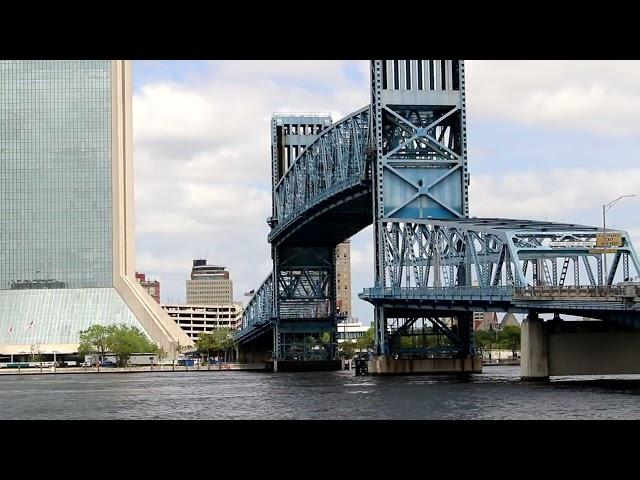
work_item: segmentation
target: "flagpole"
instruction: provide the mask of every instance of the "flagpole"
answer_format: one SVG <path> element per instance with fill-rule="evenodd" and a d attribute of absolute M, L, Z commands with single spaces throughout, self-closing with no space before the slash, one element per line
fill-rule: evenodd
<path fill-rule="evenodd" d="M 13 329 L 13 325 L 10 325 L 8 333 L 12 335 Z M 14 363 L 13 353 L 11 353 L 11 363 Z"/>

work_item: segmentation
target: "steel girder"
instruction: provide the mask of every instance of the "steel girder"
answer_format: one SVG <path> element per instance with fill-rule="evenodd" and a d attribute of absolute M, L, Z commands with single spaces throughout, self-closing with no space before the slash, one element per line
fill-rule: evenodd
<path fill-rule="evenodd" d="M 317 204 L 322 200 L 362 181 L 366 174 L 366 150 L 369 140 L 369 106 L 366 106 L 342 119 L 320 133 L 293 162 L 276 184 L 273 197 L 274 207 L 271 222 L 272 230 L 269 235 L 270 243 L 295 220 L 304 215 L 304 212 Z"/>
<path fill-rule="evenodd" d="M 602 253 L 595 253 L 597 227 L 504 219 L 470 219 L 446 220 L 406 219 L 406 220 L 380 221 L 385 262 L 381 286 L 413 288 L 471 286 L 487 287 L 494 286 L 589 286 L 602 285 L 604 281 L 601 275 L 596 281 L 593 271 L 602 272 Z M 616 258 L 627 265 L 632 264 L 640 276 L 640 265 L 628 233 L 620 231 L 624 244 L 617 249 Z M 616 273 L 623 281 L 625 272 L 619 272 L 617 268 L 620 262 L 614 260 L 607 275 L 607 284 L 611 285 Z M 569 281 L 566 272 L 573 261 L 573 282 Z M 559 262 L 563 274 L 558 278 L 557 272 Z M 579 263 L 585 267 L 584 274 L 580 272 Z M 527 272 L 528 262 L 535 266 Z"/>
<path fill-rule="evenodd" d="M 345 209 L 344 199 L 327 205 L 323 202 L 346 195 L 364 195 L 349 189 L 363 184 L 371 171 L 376 270 L 376 287 L 389 302 L 376 303 L 376 343 L 380 354 L 388 353 L 387 309 L 393 309 L 393 301 L 417 295 L 424 298 L 441 297 L 443 303 L 433 308 L 433 314 L 456 310 L 460 302 L 479 301 L 480 308 L 515 311 L 528 306 L 527 302 L 513 303 L 514 290 L 533 288 L 589 287 L 613 284 L 621 262 L 623 279 L 630 277 L 630 264 L 640 274 L 638 259 L 628 234 L 623 231 L 624 245 L 617 251 L 608 272 L 604 272 L 602 254 L 593 250 L 597 228 L 535 221 L 468 218 L 468 184 L 466 132 L 466 101 L 464 65 L 463 61 L 377 60 L 371 62 L 371 103 L 326 129 L 328 116 L 302 115 L 305 120 L 323 128 L 322 132 L 289 132 L 292 137 L 284 142 L 295 146 L 295 158 L 281 162 L 274 116 L 273 167 L 273 209 L 269 239 L 273 244 L 274 270 L 250 301 L 243 317 L 243 331 L 274 320 L 274 343 L 277 348 L 278 320 L 283 304 L 292 304 L 293 316 L 332 320 L 335 289 L 330 280 L 334 267 L 300 264 L 292 268 L 280 262 L 281 253 L 276 244 L 297 228 L 303 228 L 318 213 L 314 209 Z M 409 305 L 403 314 L 420 318 L 424 305 Z M 315 310 L 295 310 L 295 304 L 308 306 L 315 302 Z M 571 306 L 578 311 L 587 304 L 578 300 Z M 464 319 L 465 330 L 472 324 Z"/>
<path fill-rule="evenodd" d="M 602 255 L 596 247 L 597 227 L 505 219 L 474 219 L 440 220 L 408 219 L 404 221 L 381 221 L 385 241 L 384 250 L 387 262 L 384 274 L 384 286 L 367 289 L 359 296 L 385 312 L 385 317 L 421 316 L 454 315 L 460 312 L 490 311 L 566 313 L 626 323 L 640 324 L 640 287 L 628 284 L 612 285 L 616 278 L 621 281 L 629 279 L 632 264 L 636 275 L 640 275 L 640 263 L 627 232 L 621 231 L 622 243 L 608 273 L 605 286 Z M 594 271 L 599 272 L 599 279 L 595 278 Z M 558 276 L 558 265 L 562 271 Z"/>
<path fill-rule="evenodd" d="M 371 63 L 372 93 L 372 138 L 377 157 L 375 168 L 376 182 L 375 188 L 376 218 L 458 218 L 468 215 L 468 186 L 464 76 L 464 63 L 458 60 L 436 61 L 402 60 L 398 61 L 376 60 Z M 424 73 L 425 62 L 441 64 L 443 71 L 447 70 L 450 83 L 436 81 L 431 89 L 419 81 L 420 73 Z M 400 75 L 400 88 L 390 80 Z"/>
<path fill-rule="evenodd" d="M 316 214 L 315 206 L 327 207 L 322 202 L 342 194 L 342 201 L 368 192 L 366 159 L 369 127 L 369 107 L 366 106 L 327 128 L 324 123 L 328 117 L 313 114 L 303 115 L 298 119 L 289 114 L 274 117 L 272 135 L 273 211 L 268 221 L 272 229 L 268 239 L 272 244 L 273 272 L 272 277 L 276 279 L 275 287 L 270 290 L 273 297 L 270 310 L 262 312 L 273 320 L 274 336 L 274 351 L 279 356 L 288 333 L 280 330 L 280 320 L 297 321 L 296 328 L 302 333 L 311 321 L 330 320 L 335 323 L 335 245 L 320 238 L 314 246 L 303 246 L 289 240 L 285 246 L 280 235 L 288 236 Z M 243 321 L 243 329 L 262 324 L 266 319 L 255 321 L 252 312 L 246 312 L 247 322 Z M 318 125 L 325 125 L 321 133 L 314 130 Z M 294 158 L 287 156 L 292 152 L 299 152 Z M 304 131 L 292 131 L 302 126 Z M 331 327 L 332 342 L 335 333 Z M 336 208 L 343 208 L 338 201 Z M 313 135 L 308 134 L 311 126 Z M 342 240 L 351 234 L 345 234 Z"/>
<path fill-rule="evenodd" d="M 271 321 L 275 312 L 273 300 L 273 276 L 271 273 L 254 293 L 244 310 L 240 329 L 235 332 L 235 339 L 239 340 L 246 335 L 253 329 L 258 328 Z"/>
<path fill-rule="evenodd" d="M 436 316 L 418 315 L 418 316 L 390 318 L 388 324 L 388 340 L 391 352 L 404 356 L 417 357 L 427 357 L 450 356 L 463 353 L 467 347 L 467 341 L 458 332 L 458 327 L 464 323 L 452 318 L 443 319 Z M 414 343 L 409 348 L 402 344 L 404 338 L 417 336 L 425 337 L 430 336 L 438 337 L 437 346 L 429 346 L 423 345 L 419 347 Z M 441 345 L 440 337 L 446 338 L 449 344 Z M 416 326 L 420 320 L 423 326 L 416 331 Z M 426 327 L 428 322 L 431 327 Z"/>
<path fill-rule="evenodd" d="M 278 318 L 284 319 L 288 318 L 309 319 L 331 318 L 335 310 L 334 280 L 335 272 L 335 249 L 330 247 L 274 247 L 275 253 L 274 270 L 277 274 L 278 284 L 275 292 L 277 305 L 275 311 Z"/>
<path fill-rule="evenodd" d="M 375 282 L 376 287 L 406 282 L 413 274 L 417 282 L 424 283 L 431 279 L 443 285 L 453 285 L 457 281 L 453 276 L 453 271 L 440 262 L 440 256 L 425 255 L 425 251 L 438 250 L 445 245 L 430 244 L 431 238 L 426 238 L 427 243 L 416 242 L 412 230 L 401 236 L 395 228 L 385 229 L 385 223 L 400 221 L 405 218 L 460 218 L 468 215 L 468 181 L 467 160 L 464 62 L 457 60 L 373 60 L 371 64 L 371 138 L 376 157 L 373 167 L 374 236 L 376 261 Z M 382 306 L 377 305 L 375 313 L 377 353 L 383 355 L 389 353 L 386 324 L 388 316 Z M 399 262 L 405 255 L 408 262 L 406 267 Z M 407 248 L 411 244 L 418 248 Z"/>

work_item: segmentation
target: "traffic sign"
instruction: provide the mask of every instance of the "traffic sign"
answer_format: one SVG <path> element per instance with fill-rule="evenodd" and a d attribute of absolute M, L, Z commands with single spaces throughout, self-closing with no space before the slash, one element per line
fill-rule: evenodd
<path fill-rule="evenodd" d="M 608 247 L 613 247 L 611 246 L 619 247 L 623 246 L 622 238 L 622 234 L 619 232 L 607 232 L 605 233 L 597 233 L 596 238 L 596 246 L 601 247 L 607 246 Z"/>

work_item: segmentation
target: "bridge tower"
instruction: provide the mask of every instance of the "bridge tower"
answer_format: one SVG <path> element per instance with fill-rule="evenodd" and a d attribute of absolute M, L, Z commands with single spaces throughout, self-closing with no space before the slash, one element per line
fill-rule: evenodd
<path fill-rule="evenodd" d="M 271 237 L 274 286 L 272 291 L 274 308 L 273 315 L 273 360 L 280 361 L 314 360 L 334 361 L 336 298 L 335 274 L 336 270 L 335 240 L 321 238 L 285 240 Z M 274 114 L 272 121 L 272 154 L 273 210 L 268 222 L 273 230 L 285 216 L 279 209 L 287 208 L 292 204 L 290 196 L 299 196 L 295 190 L 307 180 L 300 177 L 300 182 L 292 188 L 277 188 L 294 162 L 323 130 L 333 123 L 329 114 Z"/>
<path fill-rule="evenodd" d="M 373 164 L 373 217 L 375 244 L 375 284 L 379 289 L 409 286 L 409 267 L 403 267 L 400 257 L 406 256 L 401 251 L 413 245 L 411 219 L 452 219 L 468 217 L 468 184 L 464 61 L 460 60 L 373 60 L 371 64 L 371 145 L 375 156 Z M 394 353 L 389 337 L 389 319 L 404 316 L 404 328 L 417 320 L 416 316 L 397 313 L 383 305 L 375 305 L 376 344 L 377 354 L 383 356 Z M 473 354 L 472 313 L 461 314 L 448 325 L 444 322 L 437 322 L 442 329 L 454 333 L 464 354 Z M 460 267 L 456 278 L 448 278 L 437 263 L 438 258 L 437 245 L 424 246 L 430 252 L 426 260 L 428 273 L 432 259 L 435 286 L 466 285 L 470 278 Z M 394 323 L 399 328 L 403 328 L 401 323 Z"/>

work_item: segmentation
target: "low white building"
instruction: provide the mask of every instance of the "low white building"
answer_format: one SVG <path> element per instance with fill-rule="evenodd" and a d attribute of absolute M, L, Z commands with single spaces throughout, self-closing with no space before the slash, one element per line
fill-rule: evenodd
<path fill-rule="evenodd" d="M 512 349 L 507 349 L 495 348 L 490 350 L 484 350 L 482 353 L 482 359 L 486 361 L 493 360 L 495 361 L 500 360 L 514 359 Z M 520 359 L 521 354 L 519 349 L 515 351 L 516 359 Z"/>
<path fill-rule="evenodd" d="M 200 333 L 207 333 L 219 328 L 225 328 L 238 329 L 241 323 L 243 308 L 241 304 L 234 303 L 230 304 L 206 305 L 187 304 L 181 305 L 160 305 L 165 310 L 189 337 L 196 341 Z"/>
<path fill-rule="evenodd" d="M 350 322 L 345 322 L 337 323 L 337 331 L 336 338 L 338 343 L 342 343 L 347 339 L 354 342 L 359 338 L 365 335 L 366 331 L 370 328 L 367 326 L 363 326 L 361 322 L 355 321 Z"/>

